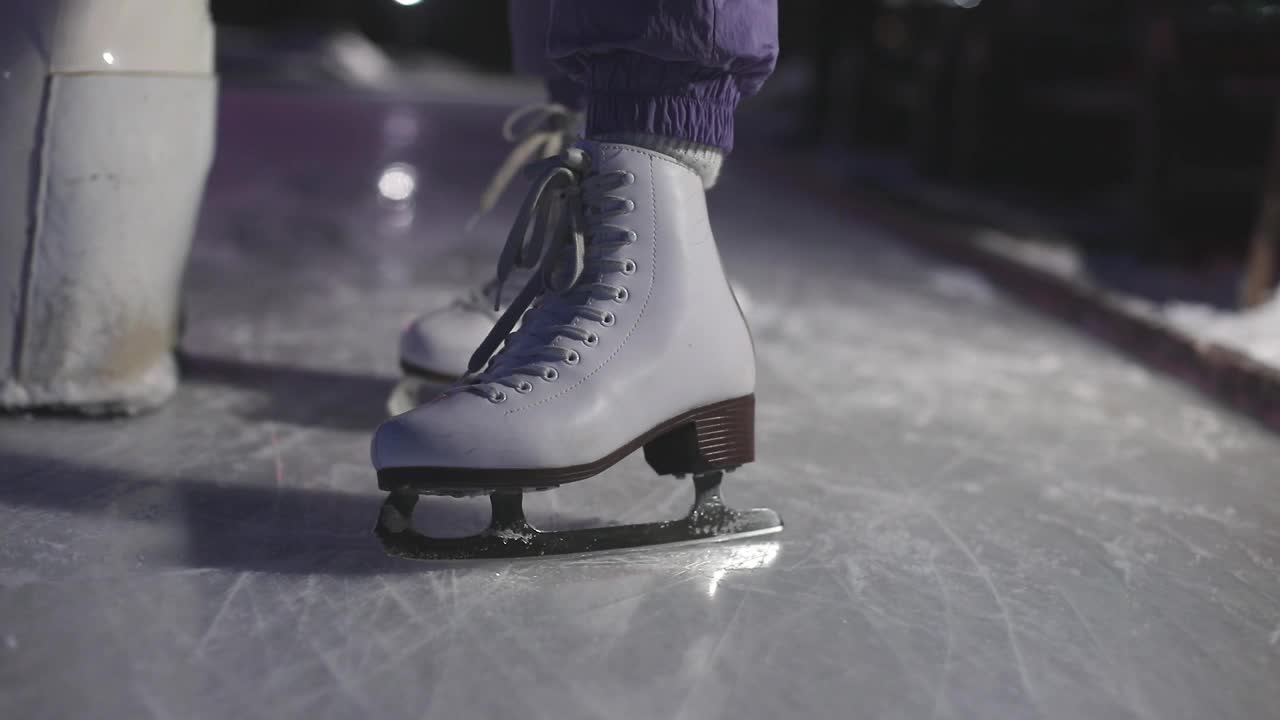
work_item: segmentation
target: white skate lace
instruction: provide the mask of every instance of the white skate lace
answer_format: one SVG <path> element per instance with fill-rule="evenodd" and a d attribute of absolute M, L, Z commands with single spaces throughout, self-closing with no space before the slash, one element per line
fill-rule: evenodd
<path fill-rule="evenodd" d="M 544 103 L 525 106 L 511 113 L 504 123 L 502 133 L 504 140 L 515 144 L 505 161 L 500 165 L 481 197 L 478 210 L 469 220 L 466 230 L 471 231 L 479 220 L 492 210 L 516 174 L 530 162 L 559 154 L 573 122 L 573 113 L 565 106 L 555 103 Z"/>
<path fill-rule="evenodd" d="M 581 359 L 578 351 L 554 343 L 559 337 L 579 341 L 589 348 L 599 342 L 596 332 L 576 323 L 581 318 L 609 328 L 616 320 L 612 312 L 594 306 L 592 300 L 626 301 L 627 289 L 604 281 L 608 275 L 635 272 L 634 261 L 616 258 L 614 251 L 635 241 L 634 231 L 605 221 L 635 209 L 631 201 L 608 193 L 635 181 L 632 174 L 625 171 L 590 173 L 590 157 L 577 147 L 532 166 L 540 172 L 519 212 L 499 260 L 494 309 L 501 304 L 501 288 L 516 267 L 537 269 L 472 357 L 468 376 L 456 387 L 500 403 L 507 398 L 503 386 L 524 393 L 533 389 L 527 377 L 553 381 L 558 375 L 554 363 L 576 364 Z"/>

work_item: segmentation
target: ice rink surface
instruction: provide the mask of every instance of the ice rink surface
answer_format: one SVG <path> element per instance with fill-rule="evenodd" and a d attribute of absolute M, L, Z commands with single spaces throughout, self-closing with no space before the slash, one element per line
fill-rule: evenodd
<path fill-rule="evenodd" d="M 461 228 L 505 150 L 496 133 L 507 107 L 451 101 L 411 103 L 360 95 L 224 89 L 218 154 L 189 275 L 185 381 L 175 401 L 157 413 L 126 421 L 0 418 L 0 718 L 45 718 L 883 718 L 1278 718 L 1280 705 L 1280 440 L 1065 328 L 1014 305 L 974 274 L 908 253 L 889 235 L 752 168 L 749 148 L 733 158 L 711 200 L 716 235 L 754 331 L 760 372 L 757 462 L 725 480 L 730 503 L 776 507 L 788 524 L 782 535 L 742 544 L 505 563 L 434 565 L 386 558 L 370 532 L 381 497 L 368 461 L 368 440 L 397 378 L 396 333 L 411 318 L 490 274 L 519 190 L 468 239 Z M 688 481 L 655 478 L 637 457 L 597 478 L 528 499 L 531 520 L 551 528 L 680 516 L 692 495 Z M 424 499 L 418 525 L 456 534 L 476 529 L 488 516 L 485 500 Z"/>

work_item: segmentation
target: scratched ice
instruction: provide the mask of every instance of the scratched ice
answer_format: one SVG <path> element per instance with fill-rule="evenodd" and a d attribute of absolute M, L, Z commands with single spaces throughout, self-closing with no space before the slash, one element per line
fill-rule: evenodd
<path fill-rule="evenodd" d="M 506 107 L 487 97 L 438 104 L 225 87 L 219 151 L 190 275 L 184 387 L 170 408 L 126 423 L 0 419 L 0 717 L 193 718 L 507 717 L 556 718 L 1266 718 L 1280 705 L 1280 440 L 1016 305 L 972 274 L 907 253 L 888 230 L 757 169 L 746 140 L 710 201 L 729 274 L 747 292 L 759 363 L 758 462 L 726 478 L 724 493 L 735 505 L 776 507 L 788 528 L 767 542 L 525 562 L 443 566 L 386 559 L 369 533 L 381 499 L 367 463 L 368 439 L 397 380 L 394 340 L 406 320 L 488 274 L 511 204 L 464 237 L 461 230 L 503 148 L 493 141 Z M 634 458 L 599 478 L 529 499 L 530 521 L 547 528 L 671 518 L 688 509 L 689 481 L 654 477 Z M 414 520 L 447 535 L 474 532 L 488 520 L 486 500 L 423 500 Z M 390 166 L 416 169 L 411 216 L 379 199 L 377 179 Z"/>

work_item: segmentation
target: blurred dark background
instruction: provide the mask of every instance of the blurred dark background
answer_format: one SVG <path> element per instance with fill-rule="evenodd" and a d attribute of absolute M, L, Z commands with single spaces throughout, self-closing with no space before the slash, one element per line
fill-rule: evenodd
<path fill-rule="evenodd" d="M 976 214 L 1031 213 L 1078 243 L 1104 276 L 1113 267 L 1166 268 L 1195 278 L 1189 286 L 1217 284 L 1194 299 L 1225 305 L 1260 303 L 1275 281 L 1275 238 L 1280 235 L 1280 193 L 1276 109 L 1280 96 L 1280 0 L 1070 0 L 781 0 L 782 58 L 778 75 L 756 104 L 772 138 L 802 153 L 820 148 L 843 179 L 908 197 L 949 196 L 951 210 L 969 208 Z M 287 0 L 265 3 L 242 0 L 213 0 L 213 15 L 221 27 L 220 71 L 231 80 L 261 78 L 260 68 L 236 50 L 239 38 L 268 32 L 276 45 L 304 47 L 336 31 L 360 36 L 391 59 L 435 56 L 497 74 L 510 67 L 505 0 Z M 1262 212 L 1270 165 L 1272 213 Z"/>

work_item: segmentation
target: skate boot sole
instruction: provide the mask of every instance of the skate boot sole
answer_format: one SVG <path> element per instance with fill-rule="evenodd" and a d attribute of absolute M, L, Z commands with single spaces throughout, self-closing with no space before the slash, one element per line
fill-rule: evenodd
<path fill-rule="evenodd" d="M 380 489 L 393 492 L 410 491 L 420 494 L 470 495 L 509 490 L 547 489 L 589 478 L 603 472 L 643 446 L 647 463 L 660 475 L 696 474 L 738 467 L 754 460 L 754 396 L 751 395 L 698 408 L 666 421 L 615 451 L 594 462 L 558 468 L 493 468 L 407 467 L 381 469 L 377 472 Z"/>
<path fill-rule="evenodd" d="M 420 380 L 431 383 L 450 384 L 457 380 L 458 376 L 441 373 L 425 369 L 408 362 L 401 360 L 400 365 L 403 374 L 407 376 L 415 377 Z"/>
<path fill-rule="evenodd" d="M 404 376 L 397 383 L 388 397 L 386 407 L 389 416 L 393 417 L 410 411 L 430 401 L 439 395 L 447 388 L 448 384 L 423 379 L 416 376 Z"/>
<path fill-rule="evenodd" d="M 403 375 L 389 396 L 387 402 L 387 411 L 392 416 L 403 414 L 433 399 L 454 382 L 457 378 L 423 369 L 401 359 L 401 367 Z"/>

